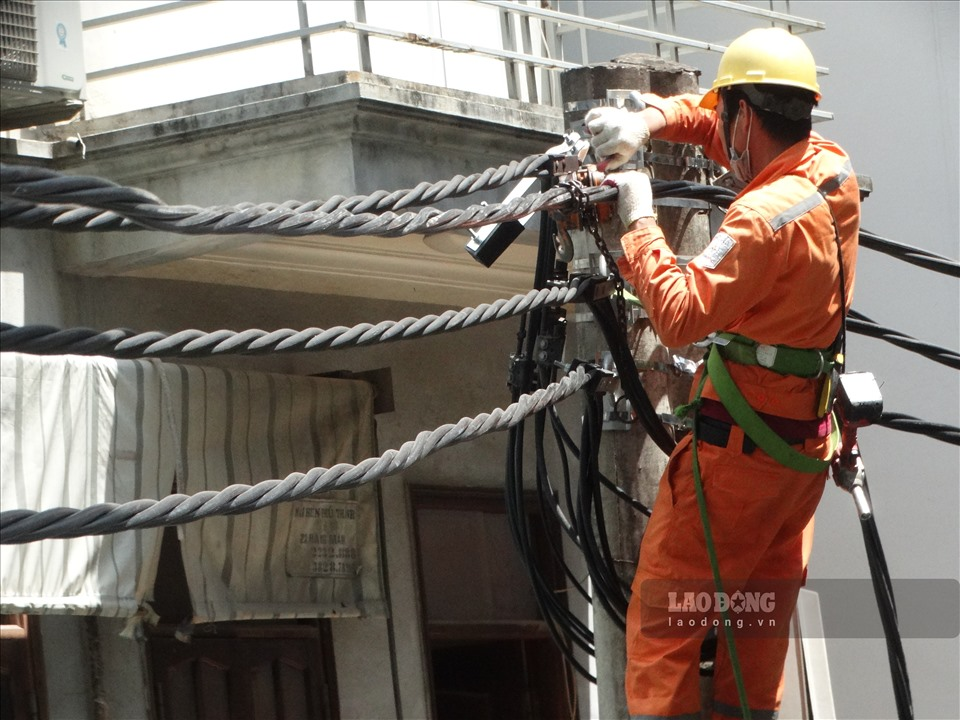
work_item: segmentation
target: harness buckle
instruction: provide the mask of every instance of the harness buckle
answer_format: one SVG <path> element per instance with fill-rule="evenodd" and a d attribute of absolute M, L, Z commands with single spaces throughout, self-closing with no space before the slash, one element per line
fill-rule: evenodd
<path fill-rule="evenodd" d="M 815 377 L 819 377 L 825 373 L 826 365 L 825 353 L 821 351 L 817 351 L 818 363 L 818 368 Z"/>
<path fill-rule="evenodd" d="M 776 346 L 765 344 L 758 344 L 755 349 L 757 363 L 761 366 L 768 369 L 772 369 L 775 363 L 777 357 L 778 349 Z"/>
<path fill-rule="evenodd" d="M 725 346 L 730 344 L 731 340 L 727 337 L 722 337 L 718 332 L 713 332 L 703 339 L 692 344 L 696 347 L 708 348 L 712 345 Z"/>

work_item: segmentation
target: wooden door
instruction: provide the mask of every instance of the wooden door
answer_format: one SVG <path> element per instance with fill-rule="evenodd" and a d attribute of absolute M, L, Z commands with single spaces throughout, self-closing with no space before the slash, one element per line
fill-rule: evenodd
<path fill-rule="evenodd" d="M 173 637 L 152 637 L 150 643 L 156 704 L 159 720 L 326 720 L 335 718 L 336 705 L 322 660 L 320 641 L 315 633 L 306 633 L 301 637 L 284 635 L 284 631 L 297 627 L 278 623 L 272 637 L 269 626 L 256 625 L 257 638 L 235 625 L 229 630 L 234 637 L 194 637 L 188 644 Z"/>
<path fill-rule="evenodd" d="M 412 493 L 422 600 L 434 714 L 436 720 L 549 720 L 577 717 L 578 709 L 572 690 L 572 676 L 540 613 L 528 575 L 511 540 L 501 491 L 414 487 Z M 536 513 L 537 503 L 531 502 L 528 520 L 541 567 L 559 591 L 563 591 L 563 574 L 548 549 L 547 529 Z"/>

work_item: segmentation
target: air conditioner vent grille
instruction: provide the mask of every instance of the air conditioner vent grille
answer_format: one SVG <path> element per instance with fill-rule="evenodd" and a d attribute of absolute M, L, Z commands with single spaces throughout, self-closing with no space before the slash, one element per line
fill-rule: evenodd
<path fill-rule="evenodd" d="M 35 0 L 0 0 L 0 75 L 4 79 L 25 81 L 31 83 L 36 82 L 38 53 L 37 47 L 36 13 Z"/>

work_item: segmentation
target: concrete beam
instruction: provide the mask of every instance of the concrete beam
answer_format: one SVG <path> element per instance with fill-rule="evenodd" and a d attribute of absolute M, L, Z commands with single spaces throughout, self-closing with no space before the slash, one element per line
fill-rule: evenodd
<path fill-rule="evenodd" d="M 559 109 L 396 80 L 358 72 L 340 72 L 63 126 L 36 128 L 2 146 L 5 162 L 41 162 L 72 174 L 94 175 L 149 190 L 170 204 L 211 205 L 305 200 L 402 188 L 468 174 L 540 152 L 555 143 L 564 123 Z M 59 235 L 54 242 L 60 271 L 83 275 L 131 275 L 427 302 L 476 304 L 530 288 L 536 239 L 530 231 L 491 269 L 483 268 L 462 250 L 469 237 L 466 232 L 427 238 L 270 238 L 255 235 L 191 236 L 148 231 Z M 437 204 L 446 208 L 501 200 L 511 188 L 505 188 Z"/>

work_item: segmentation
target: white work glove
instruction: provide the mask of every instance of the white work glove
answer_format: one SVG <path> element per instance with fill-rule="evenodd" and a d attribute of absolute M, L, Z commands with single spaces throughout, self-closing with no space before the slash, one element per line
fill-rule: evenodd
<path fill-rule="evenodd" d="M 591 109 L 585 117 L 585 126 L 591 135 L 590 141 L 597 157 L 602 163 L 601 169 L 609 171 L 618 168 L 630 159 L 641 147 L 646 145 L 650 138 L 650 132 L 646 122 L 639 113 L 622 108 L 605 106 Z"/>
<path fill-rule="evenodd" d="M 624 228 L 628 229 L 633 222 L 641 218 L 654 216 L 652 189 L 649 177 L 640 171 L 629 171 L 609 175 L 604 179 L 604 184 L 612 185 L 618 188 L 617 210 Z"/>

